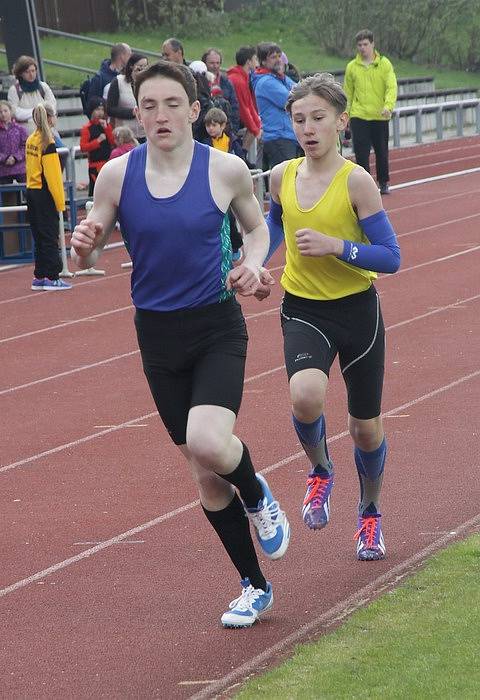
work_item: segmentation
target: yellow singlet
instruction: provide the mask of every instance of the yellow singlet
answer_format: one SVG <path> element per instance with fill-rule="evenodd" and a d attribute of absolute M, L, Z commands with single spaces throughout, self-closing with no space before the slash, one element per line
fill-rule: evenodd
<path fill-rule="evenodd" d="M 297 171 L 304 158 L 290 160 L 283 173 L 280 198 L 283 211 L 282 219 L 285 233 L 286 251 L 286 263 L 281 280 L 284 289 L 294 295 L 308 299 L 325 300 L 336 299 L 367 290 L 376 277 L 376 273 L 353 266 L 331 255 L 320 257 L 301 257 L 296 244 L 295 234 L 298 229 L 310 228 L 330 236 L 355 242 L 369 243 L 358 223 L 358 219 L 352 207 L 347 184 L 349 174 L 357 165 L 347 160 L 337 172 L 322 197 L 309 209 L 302 209 L 299 205 L 296 194 L 296 179 Z"/>

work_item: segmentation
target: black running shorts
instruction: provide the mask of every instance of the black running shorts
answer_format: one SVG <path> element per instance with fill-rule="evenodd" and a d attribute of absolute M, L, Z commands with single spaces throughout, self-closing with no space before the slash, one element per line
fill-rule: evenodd
<path fill-rule="evenodd" d="M 384 372 L 385 338 L 384 327 L 379 300 L 375 289 L 372 285 L 367 291 L 330 301 L 320 301 L 300 298 L 286 292 L 281 309 L 281 319 L 284 338 L 285 361 L 289 380 L 296 372 L 309 368 L 318 368 L 328 376 L 332 364 L 338 354 L 341 371 L 347 388 L 349 414 L 358 419 L 370 419 L 380 415 Z"/>
<path fill-rule="evenodd" d="M 180 445 L 186 444 L 186 431 L 189 409 L 198 405 L 215 405 L 227 408 L 237 415 L 241 404 L 248 337 L 245 322 L 240 305 L 234 298 L 224 302 L 196 308 L 169 312 L 159 312 L 136 309 L 135 323 L 144 371 L 159 413 L 174 443 Z"/>

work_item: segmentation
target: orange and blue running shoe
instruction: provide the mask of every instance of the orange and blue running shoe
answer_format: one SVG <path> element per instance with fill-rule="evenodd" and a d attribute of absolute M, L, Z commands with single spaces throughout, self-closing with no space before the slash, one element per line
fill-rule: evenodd
<path fill-rule="evenodd" d="M 324 528 L 330 520 L 330 495 L 334 483 L 333 472 L 327 476 L 319 475 L 312 471 L 307 478 L 307 488 L 302 507 L 302 516 L 303 520 L 308 527 L 313 530 L 318 530 Z"/>
<path fill-rule="evenodd" d="M 357 559 L 361 561 L 381 560 L 385 558 L 386 550 L 384 539 L 381 527 L 381 513 L 371 514 L 366 513 L 358 517 L 358 529 L 353 538 L 357 540 Z"/>

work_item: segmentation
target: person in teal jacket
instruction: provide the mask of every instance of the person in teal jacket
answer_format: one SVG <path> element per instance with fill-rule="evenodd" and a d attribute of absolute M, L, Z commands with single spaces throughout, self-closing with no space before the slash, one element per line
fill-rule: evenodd
<path fill-rule="evenodd" d="M 356 162 L 369 172 L 369 157 L 372 145 L 375 153 L 376 163 L 376 175 L 381 194 L 389 194 L 389 156 L 388 152 L 389 122 L 397 99 L 397 82 L 393 67 L 389 59 L 382 55 L 375 49 L 373 32 L 366 29 L 358 32 L 355 38 L 358 53 L 355 58 L 347 64 L 344 81 L 344 89 L 347 96 L 347 111 L 349 115 Z"/>

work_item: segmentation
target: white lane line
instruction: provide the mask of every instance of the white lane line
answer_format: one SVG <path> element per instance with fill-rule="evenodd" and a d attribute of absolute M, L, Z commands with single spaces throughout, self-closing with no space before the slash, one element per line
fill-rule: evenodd
<path fill-rule="evenodd" d="M 44 578 L 77 562 L 87 558 L 103 550 L 120 543 L 129 538 L 152 527 L 183 513 L 191 509 L 200 504 L 199 499 L 167 513 L 121 534 L 100 543 L 63 561 L 53 565 L 45 569 L 0 590 L 0 597 L 3 597 L 28 585 Z"/>
<path fill-rule="evenodd" d="M 2 339 L 0 339 L 0 344 L 4 344 L 9 342 L 43 333 L 88 321 L 95 320 L 113 314 L 135 309 L 132 304 L 128 306 L 73 320 L 51 326 Z M 480 249 L 479 245 L 448 256 L 434 259 L 406 268 L 402 268 L 393 275 L 387 275 L 381 277 L 386 280 L 389 277 L 395 277 L 402 273 L 451 259 Z M 258 318 L 272 313 L 277 309 L 270 309 L 256 313 L 245 315 L 246 320 Z M 413 232 L 418 233 L 422 231 L 438 227 L 436 226 L 418 229 Z M 409 235 L 409 232 L 399 235 L 399 237 Z M 473 218 L 478 215 L 473 215 L 469 217 L 464 218 Z"/>
<path fill-rule="evenodd" d="M 476 301 L 480 299 L 480 294 L 464 299 L 462 299 L 442 307 L 436 307 L 423 314 L 417 316 L 413 318 L 398 322 L 387 327 L 385 330 L 388 331 L 407 325 L 411 323 L 425 318 L 442 312 L 449 309 L 453 309 L 458 307 L 465 302 Z"/>
<path fill-rule="evenodd" d="M 62 328 L 105 317 L 116 313 L 120 313 L 128 310 L 133 309 L 133 305 L 127 305 L 129 306 L 122 307 L 81 318 L 68 321 L 58 324 L 17 335 L 5 338 L 0 340 L 0 344 L 2 344 L 16 340 L 37 335 L 43 333 Z"/>
<path fill-rule="evenodd" d="M 444 221 L 428 226 L 402 233 L 397 235 L 397 238 L 401 238 L 426 231 L 434 230 L 441 227 L 454 225 L 462 222 L 480 217 L 480 212 L 474 214 L 451 220 Z"/>
<path fill-rule="evenodd" d="M 90 280 L 74 282 L 74 288 L 81 287 L 93 284 L 96 284 L 101 281 L 111 280 L 120 277 L 124 277 L 131 274 L 130 272 L 123 272 L 119 273 L 110 274 L 103 276 L 96 276 Z M 29 294 L 17 297 L 1 300 L 0 305 L 36 298 L 40 299 L 45 295 L 37 291 L 36 291 Z"/>
<path fill-rule="evenodd" d="M 79 542 L 74 542 L 72 546 L 88 546 L 101 544 L 101 541 L 83 541 Z M 123 541 L 118 544 L 141 544 L 145 543 L 145 540 L 123 540 Z"/>
<path fill-rule="evenodd" d="M 97 438 L 117 431 L 137 422 L 153 418 L 159 414 L 155 411 L 107 429 L 97 432 L 58 446 L 7 465 L 0 467 L 0 473 L 6 472 L 15 468 L 29 464 L 42 458 L 54 454 L 90 441 Z"/>
<path fill-rule="evenodd" d="M 473 143 L 443 148 L 429 148 L 429 146 L 438 144 L 442 142 L 431 142 L 417 145 L 421 148 L 414 147 L 415 151 L 411 153 L 409 152 L 412 147 L 407 147 L 407 150 L 397 151 L 395 149 L 389 150 L 392 157 L 390 161 L 391 168 L 397 164 L 404 160 L 423 160 L 427 156 L 443 156 L 450 153 L 464 152 L 467 147 L 469 149 L 469 153 L 476 148 L 480 148 L 480 143 L 477 137 L 475 137 Z M 442 164 L 450 161 L 443 160 Z M 470 137 L 464 137 L 467 139 Z"/>
<path fill-rule="evenodd" d="M 136 418 L 122 424 L 109 427 L 106 430 L 86 436 L 75 441 L 62 445 L 56 447 L 51 450 L 37 454 L 16 462 L 0 467 L 0 473 L 4 472 L 40 459 L 45 456 L 73 447 L 96 438 L 132 425 L 136 424 L 144 418 L 150 418 L 158 414 L 155 412 L 145 416 Z M 442 307 L 437 307 L 425 313 L 386 327 L 386 332 L 403 326 L 456 307 L 460 304 L 480 299 L 480 294 L 468 298 L 462 299 Z M 284 369 L 285 365 L 281 365 L 246 378 L 244 384 L 246 384 L 277 372 Z M 271 310 L 278 311 L 278 308 Z"/>
<path fill-rule="evenodd" d="M 465 536 L 476 531 L 480 524 L 480 513 L 471 519 L 460 525 L 455 530 L 439 538 L 429 545 L 402 562 L 393 567 L 388 571 L 347 598 L 332 607 L 251 659 L 237 667 L 208 687 L 189 697 L 189 700 L 206 700 L 218 697 L 220 692 L 229 688 L 237 681 L 244 680 L 252 673 L 262 668 L 273 657 L 285 650 L 337 624 L 376 598 L 381 594 L 390 590 L 424 563 L 426 559 L 461 536 Z"/>
<path fill-rule="evenodd" d="M 470 174 L 480 172 L 480 167 L 471 168 L 463 170 L 425 178 L 406 182 L 391 186 L 389 190 L 397 190 L 419 185 L 426 184 L 437 181 Z"/>
<path fill-rule="evenodd" d="M 133 427 L 142 421 L 155 417 L 159 417 L 156 411 L 119 424 L 111 426 L 97 432 L 58 446 L 7 465 L 0 467 L 0 473 L 6 472 L 18 467 L 26 465 L 45 457 L 79 445 L 120 430 Z M 283 369 L 285 365 L 282 365 L 262 372 L 245 379 L 245 385 L 258 379 L 279 371 Z"/>
<path fill-rule="evenodd" d="M 394 169 L 393 172 L 397 175 L 406 172 L 411 173 L 415 170 L 425 170 L 429 168 L 435 168 L 439 166 L 443 166 L 445 163 L 445 161 L 438 161 L 430 163 L 425 163 L 424 165 L 410 166 L 402 168 Z M 455 158 L 448 161 L 448 164 L 455 163 L 461 163 L 467 161 L 473 160 L 475 159 L 478 163 L 478 154 L 470 154 L 460 158 Z"/>
<path fill-rule="evenodd" d="M 72 557 L 66 559 L 30 576 L 16 582 L 0 590 L 0 597 L 21 589 L 77 562 L 90 557 L 101 551 L 119 543 L 187 511 L 199 505 L 201 501 L 197 500 L 191 502 L 100 543 Z M 382 415 L 388 416 L 393 415 L 403 411 L 407 408 L 418 404 L 458 386 L 480 375 L 480 370 L 463 376 L 443 386 L 429 392 L 399 406 L 393 408 Z M 269 473 L 303 456 L 303 450 L 291 455 L 263 469 L 261 473 Z M 346 430 L 331 437 L 326 442 L 330 444 L 348 435 L 350 431 Z"/>
<path fill-rule="evenodd" d="M 61 378 L 94 368 L 138 354 L 140 350 L 136 350 L 107 358 L 100 361 L 79 367 L 56 374 L 52 375 L 26 383 L 5 389 L 0 390 L 0 396 L 41 384 L 50 381 Z M 105 426 L 95 426 L 98 427 L 107 427 Z"/>
<path fill-rule="evenodd" d="M 428 200 L 428 206 L 430 206 L 439 203 L 444 203 L 449 200 L 461 198 L 467 196 L 477 199 L 477 195 L 480 194 L 480 189 L 469 189 L 459 193 Z M 388 215 L 392 214 L 407 211 L 417 207 L 420 207 L 426 211 L 426 204 L 423 198 L 418 202 L 388 209 Z"/>
<path fill-rule="evenodd" d="M 390 186 L 390 190 L 396 190 L 424 184 L 454 177 L 480 172 L 480 167 L 468 169 L 460 171 L 448 173 L 441 175 L 410 181 Z M 119 273 L 96 277 L 92 280 L 88 280 L 76 283 L 75 287 L 85 286 L 91 284 L 96 284 L 103 281 L 114 279 L 132 274 L 129 272 L 121 272 Z M 0 305 L 42 296 L 37 291 L 33 293 L 9 299 L 0 300 Z M 419 206 L 419 203 L 403 207 L 408 208 L 414 206 Z M 467 190 L 464 194 L 468 195 L 473 192 Z M 398 208 L 391 211 L 397 211 L 403 208 Z M 432 203 L 438 201 L 444 200 L 432 200 Z M 460 194 L 452 196 L 462 196 Z M 122 246 L 121 242 L 117 245 Z M 421 206 L 425 206 L 424 202 Z M 0 273 L 2 268 L 0 265 Z M 444 198 L 448 199 L 449 197 Z"/>
<path fill-rule="evenodd" d="M 441 257 L 408 267 L 402 268 L 395 273 L 395 275 L 391 275 L 388 277 L 394 277 L 403 273 L 419 269 L 426 266 L 453 259 L 460 256 L 475 252 L 480 250 L 480 246 L 476 246 L 458 252 L 450 255 Z M 386 279 L 383 276 L 382 279 Z"/>

